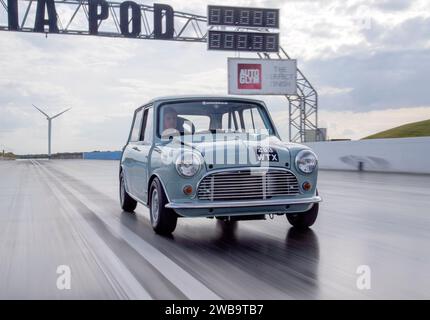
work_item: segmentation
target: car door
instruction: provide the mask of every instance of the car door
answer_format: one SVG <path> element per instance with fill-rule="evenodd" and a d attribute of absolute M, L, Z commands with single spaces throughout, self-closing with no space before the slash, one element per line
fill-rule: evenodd
<path fill-rule="evenodd" d="M 148 106 L 144 108 L 144 109 L 142 130 L 140 140 L 138 144 L 136 144 L 133 150 L 136 161 L 134 182 L 135 184 L 134 189 L 135 187 L 136 196 L 143 201 L 146 201 L 147 195 L 147 189 L 148 178 L 150 167 L 150 155 L 152 151 L 153 139 L 153 110 L 152 106 Z"/>
<path fill-rule="evenodd" d="M 136 165 L 137 158 L 136 160 L 135 150 L 139 143 L 141 134 L 143 117 L 144 112 L 143 108 L 138 108 L 135 112 L 133 119 L 133 123 L 131 129 L 128 142 L 124 149 L 123 156 L 123 171 L 125 178 L 125 182 L 127 191 L 133 196 L 137 196 L 134 187 L 136 184 L 134 181 L 135 177 Z"/>

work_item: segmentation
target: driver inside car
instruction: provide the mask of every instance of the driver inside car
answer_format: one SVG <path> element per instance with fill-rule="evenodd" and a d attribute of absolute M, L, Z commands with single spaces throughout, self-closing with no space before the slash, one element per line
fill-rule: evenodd
<path fill-rule="evenodd" d="M 167 138 L 170 136 L 175 136 L 180 134 L 177 128 L 177 114 L 176 110 L 170 107 L 166 107 L 164 111 L 163 122 L 163 127 L 162 136 L 163 138 Z"/>
<path fill-rule="evenodd" d="M 166 107 L 164 111 L 163 120 L 163 130 L 161 134 L 162 138 L 168 138 L 172 136 L 177 136 L 187 134 L 194 134 L 195 129 L 194 125 L 191 121 L 179 116 L 178 115 L 176 110 L 170 107 Z"/>

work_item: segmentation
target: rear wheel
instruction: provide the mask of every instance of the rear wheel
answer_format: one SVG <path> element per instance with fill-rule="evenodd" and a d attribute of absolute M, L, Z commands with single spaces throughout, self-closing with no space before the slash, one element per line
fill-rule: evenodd
<path fill-rule="evenodd" d="M 319 204 L 315 203 L 310 210 L 301 213 L 287 214 L 286 216 L 290 224 L 294 227 L 300 229 L 306 229 L 311 226 L 313 225 L 317 218 L 319 209 Z"/>
<path fill-rule="evenodd" d="M 120 201 L 121 207 L 124 211 L 128 212 L 132 212 L 136 209 L 137 205 L 137 201 L 130 197 L 126 190 L 125 185 L 125 181 L 124 176 L 122 171 L 121 170 L 120 177 Z"/>
<path fill-rule="evenodd" d="M 155 232 L 159 234 L 168 235 L 172 233 L 175 229 L 177 224 L 177 214 L 171 209 L 164 207 L 168 202 L 167 198 L 159 180 L 155 178 L 152 183 L 150 189 L 150 200 L 149 198 L 151 223 Z"/>

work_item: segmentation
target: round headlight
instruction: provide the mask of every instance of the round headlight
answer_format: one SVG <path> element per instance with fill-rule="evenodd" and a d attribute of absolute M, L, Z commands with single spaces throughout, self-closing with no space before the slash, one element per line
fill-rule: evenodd
<path fill-rule="evenodd" d="M 182 176 L 187 177 L 191 177 L 198 173 L 201 168 L 203 164 L 203 160 L 200 154 L 199 154 L 195 152 L 182 152 L 177 158 L 175 164 L 176 169 L 178 173 Z"/>
<path fill-rule="evenodd" d="M 308 150 L 302 150 L 297 154 L 295 162 L 296 164 L 296 168 L 303 173 L 308 174 L 313 172 L 317 166 L 317 158 L 315 154 L 312 151 Z"/>

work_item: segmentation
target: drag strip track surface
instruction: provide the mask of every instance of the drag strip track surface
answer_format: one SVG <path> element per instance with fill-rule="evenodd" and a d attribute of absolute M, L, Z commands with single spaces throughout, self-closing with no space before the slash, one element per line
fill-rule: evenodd
<path fill-rule="evenodd" d="M 430 298 L 430 176 L 335 172 L 324 171 L 320 173 L 319 190 L 324 200 L 320 208 L 320 215 L 315 226 L 305 232 L 300 232 L 290 227 L 284 216 L 279 216 L 272 220 L 239 222 L 236 229 L 227 229 L 213 219 L 180 219 L 175 233 L 170 237 L 157 236 L 151 229 L 147 207 L 139 205 L 134 215 L 121 211 L 118 199 L 118 161 L 60 160 L 56 161 L 31 160 L 27 161 L 0 161 L 0 298 L 109 299 L 237 299 Z M 71 290 L 59 290 L 57 267 L 66 265 L 71 269 Z M 371 285 L 369 290 L 361 288 L 356 284 L 360 276 L 357 272 L 360 266 L 369 266 Z"/>

